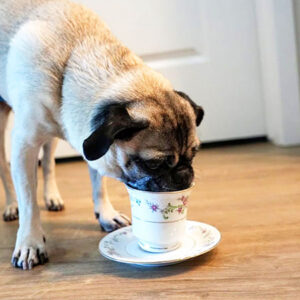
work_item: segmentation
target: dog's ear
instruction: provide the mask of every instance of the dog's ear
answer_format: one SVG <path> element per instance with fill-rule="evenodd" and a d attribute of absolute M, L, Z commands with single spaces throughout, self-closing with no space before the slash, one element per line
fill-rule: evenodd
<path fill-rule="evenodd" d="M 196 117 L 196 124 L 198 127 L 201 123 L 203 119 L 204 115 L 204 111 L 202 107 L 197 105 L 189 96 L 184 93 L 180 91 L 175 91 L 175 93 L 176 93 L 183 98 L 189 102 L 194 110 Z"/>
<path fill-rule="evenodd" d="M 113 102 L 103 105 L 99 108 L 93 119 L 91 124 L 93 131 L 91 135 L 83 142 L 83 151 L 86 158 L 91 161 L 101 158 L 109 149 L 115 140 L 129 140 L 140 131 L 147 128 L 149 125 L 149 121 L 145 120 L 134 120 L 129 114 L 127 110 L 128 103 Z"/>

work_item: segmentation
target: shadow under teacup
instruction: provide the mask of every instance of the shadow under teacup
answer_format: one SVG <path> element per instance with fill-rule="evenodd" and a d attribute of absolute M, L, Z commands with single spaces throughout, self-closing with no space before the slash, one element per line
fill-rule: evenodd
<path fill-rule="evenodd" d="M 132 226 L 133 234 L 137 237 L 140 247 L 144 250 L 151 252 L 166 252 L 174 250 L 180 246 L 186 232 L 187 205 L 193 184 L 190 188 L 183 190 L 172 192 L 153 192 L 137 190 L 127 186 L 131 202 L 132 222 Z"/>

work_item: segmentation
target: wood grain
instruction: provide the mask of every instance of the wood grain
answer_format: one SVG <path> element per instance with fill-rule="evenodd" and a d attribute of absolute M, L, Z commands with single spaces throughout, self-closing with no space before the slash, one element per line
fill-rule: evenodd
<path fill-rule="evenodd" d="M 281 149 L 266 143 L 261 143 L 253 145 L 234 146 L 201 150 L 195 159 L 196 185 L 190 202 L 189 219 L 206 222 L 217 227 L 222 232 L 222 240 L 217 249 L 200 257 L 181 264 L 166 267 L 154 268 L 133 267 L 109 261 L 101 256 L 98 251 L 98 242 L 105 234 L 100 231 L 97 222 L 94 218 L 87 167 L 83 162 L 64 163 L 57 166 L 58 183 L 66 203 L 66 210 L 59 213 L 45 211 L 42 199 L 41 183 L 38 190 L 43 224 L 47 237 L 50 261 L 47 265 L 36 267 L 32 272 L 26 272 L 12 268 L 9 263 L 15 240 L 18 223 L 0 223 L 0 299 L 203 299 L 300 299 L 300 148 Z M 113 180 L 109 180 L 110 196 L 116 208 L 130 215 L 129 199 L 123 185 Z M 0 188 L 1 210 L 4 206 L 4 191 Z"/>

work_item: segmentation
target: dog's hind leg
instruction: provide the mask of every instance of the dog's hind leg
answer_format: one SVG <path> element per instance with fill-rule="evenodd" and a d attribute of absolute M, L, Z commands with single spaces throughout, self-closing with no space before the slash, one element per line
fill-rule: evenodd
<path fill-rule="evenodd" d="M 4 186 L 6 197 L 6 206 L 4 211 L 3 216 L 4 221 L 12 221 L 18 219 L 18 207 L 14 187 L 12 181 L 10 172 L 8 164 L 6 160 L 5 151 L 5 130 L 8 118 L 11 108 L 3 102 L 0 102 L 0 175 Z"/>
<path fill-rule="evenodd" d="M 93 169 L 89 165 L 89 171 L 92 184 L 93 193 L 94 209 L 95 215 L 99 222 L 102 230 L 109 232 L 125 226 L 130 225 L 130 219 L 123 214 L 115 210 L 110 201 L 108 195 L 106 185 L 106 178 L 101 176 L 97 171 Z"/>
<path fill-rule="evenodd" d="M 42 161 L 42 165 L 44 181 L 44 199 L 46 206 L 49 211 L 60 211 L 64 209 L 64 202 L 61 197 L 60 193 L 58 189 L 55 177 L 55 160 L 54 155 L 58 140 L 54 138 L 43 146 L 43 152 L 44 152 Z"/>

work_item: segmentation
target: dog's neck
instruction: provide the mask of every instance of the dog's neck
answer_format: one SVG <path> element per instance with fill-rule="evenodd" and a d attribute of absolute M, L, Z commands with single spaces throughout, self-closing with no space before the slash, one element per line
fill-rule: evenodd
<path fill-rule="evenodd" d="M 149 91 L 149 95 L 157 93 L 157 89 L 167 90 L 172 88 L 169 82 L 159 74 L 144 65 L 141 59 L 124 47 L 117 41 L 108 45 L 102 45 L 97 41 L 88 38 L 83 42 L 74 48 L 65 68 L 62 92 L 62 103 L 61 114 L 65 137 L 78 152 L 83 154 L 82 143 L 91 133 L 91 121 L 94 115 L 94 111 L 99 105 L 103 101 L 119 99 L 126 100 L 144 98 L 146 94 L 145 91 Z M 145 117 L 146 111 L 146 107 L 141 110 Z"/>
<path fill-rule="evenodd" d="M 100 99 L 107 99 L 108 90 L 110 93 L 110 99 L 113 95 L 113 90 L 111 87 L 117 79 L 117 74 L 122 73 L 114 63 L 113 65 L 113 60 L 106 57 L 107 48 L 103 46 L 101 48 L 94 39 L 87 39 L 74 48 L 65 68 L 62 92 L 62 96 L 61 119 L 65 137 L 78 152 L 82 154 L 82 142 L 91 134 L 91 121 L 93 117 L 94 111 L 99 105 Z M 115 49 L 121 47 L 116 41 Z"/>

